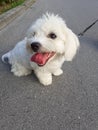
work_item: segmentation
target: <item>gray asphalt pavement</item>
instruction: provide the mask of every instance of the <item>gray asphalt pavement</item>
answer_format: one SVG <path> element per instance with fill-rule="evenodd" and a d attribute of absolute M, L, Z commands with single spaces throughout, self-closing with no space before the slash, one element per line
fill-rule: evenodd
<path fill-rule="evenodd" d="M 19 78 L 14 76 L 10 71 L 10 66 L 3 64 L 0 59 L 0 130 L 98 130 L 98 22 L 93 27 L 86 32 L 83 37 L 80 37 L 80 46 L 81 44 L 80 50 L 75 58 L 72 62 L 65 62 L 63 66 L 64 74 L 58 77 L 53 77 L 53 83 L 51 86 L 45 87 L 40 84 L 34 74 L 24 77 Z M 47 11 L 57 13 L 65 19 L 68 26 L 77 34 L 81 32 L 94 21 L 98 18 L 98 1 L 96 0 L 38 0 L 35 4 L 22 15 L 20 16 L 0 32 L 0 56 L 9 50 L 20 40 L 25 36 L 27 30 L 34 21 L 40 16 Z"/>

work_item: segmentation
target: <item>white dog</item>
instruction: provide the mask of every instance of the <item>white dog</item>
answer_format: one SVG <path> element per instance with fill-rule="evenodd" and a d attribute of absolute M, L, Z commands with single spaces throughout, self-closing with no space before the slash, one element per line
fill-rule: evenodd
<path fill-rule="evenodd" d="M 57 15 L 47 13 L 44 15 L 35 22 L 31 27 L 27 33 L 27 34 L 26 38 L 18 43 L 15 47 L 15 48 L 10 51 L 4 55 L 2 57 L 2 61 L 5 62 L 9 62 L 11 65 L 11 72 L 12 72 L 17 76 L 22 76 L 30 74 L 32 71 L 33 69 L 35 73 L 41 84 L 42 83 L 44 85 L 50 85 L 52 82 L 52 74 L 56 76 L 62 75 L 63 71 L 61 68 L 64 61 L 72 61 L 79 47 L 79 41 L 77 37 L 67 26 L 62 18 Z"/>

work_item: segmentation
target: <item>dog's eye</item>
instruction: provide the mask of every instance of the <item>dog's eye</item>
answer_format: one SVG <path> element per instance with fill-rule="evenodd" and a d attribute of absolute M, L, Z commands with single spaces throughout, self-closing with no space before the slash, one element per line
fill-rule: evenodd
<path fill-rule="evenodd" d="M 57 37 L 55 33 L 51 33 L 47 36 L 52 39 L 56 39 L 56 37 Z"/>
<path fill-rule="evenodd" d="M 33 38 L 36 34 L 36 32 L 33 32 L 32 36 L 33 34 Z"/>

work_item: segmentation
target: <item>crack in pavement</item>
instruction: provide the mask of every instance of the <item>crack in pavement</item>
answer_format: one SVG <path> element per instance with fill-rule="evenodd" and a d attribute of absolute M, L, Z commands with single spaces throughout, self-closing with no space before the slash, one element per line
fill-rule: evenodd
<path fill-rule="evenodd" d="M 91 24 L 87 27 L 80 33 L 78 34 L 79 38 L 80 36 L 84 36 L 85 33 L 93 26 L 98 22 L 98 19 L 96 20 Z"/>

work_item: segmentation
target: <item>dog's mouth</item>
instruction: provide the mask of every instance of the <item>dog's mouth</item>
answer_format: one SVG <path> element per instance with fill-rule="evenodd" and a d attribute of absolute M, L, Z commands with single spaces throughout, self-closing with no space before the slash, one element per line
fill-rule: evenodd
<path fill-rule="evenodd" d="M 57 53 L 53 52 L 48 52 L 40 53 L 42 52 L 38 52 L 34 54 L 31 58 L 31 62 L 35 62 L 36 63 L 40 66 L 43 66 Z"/>

